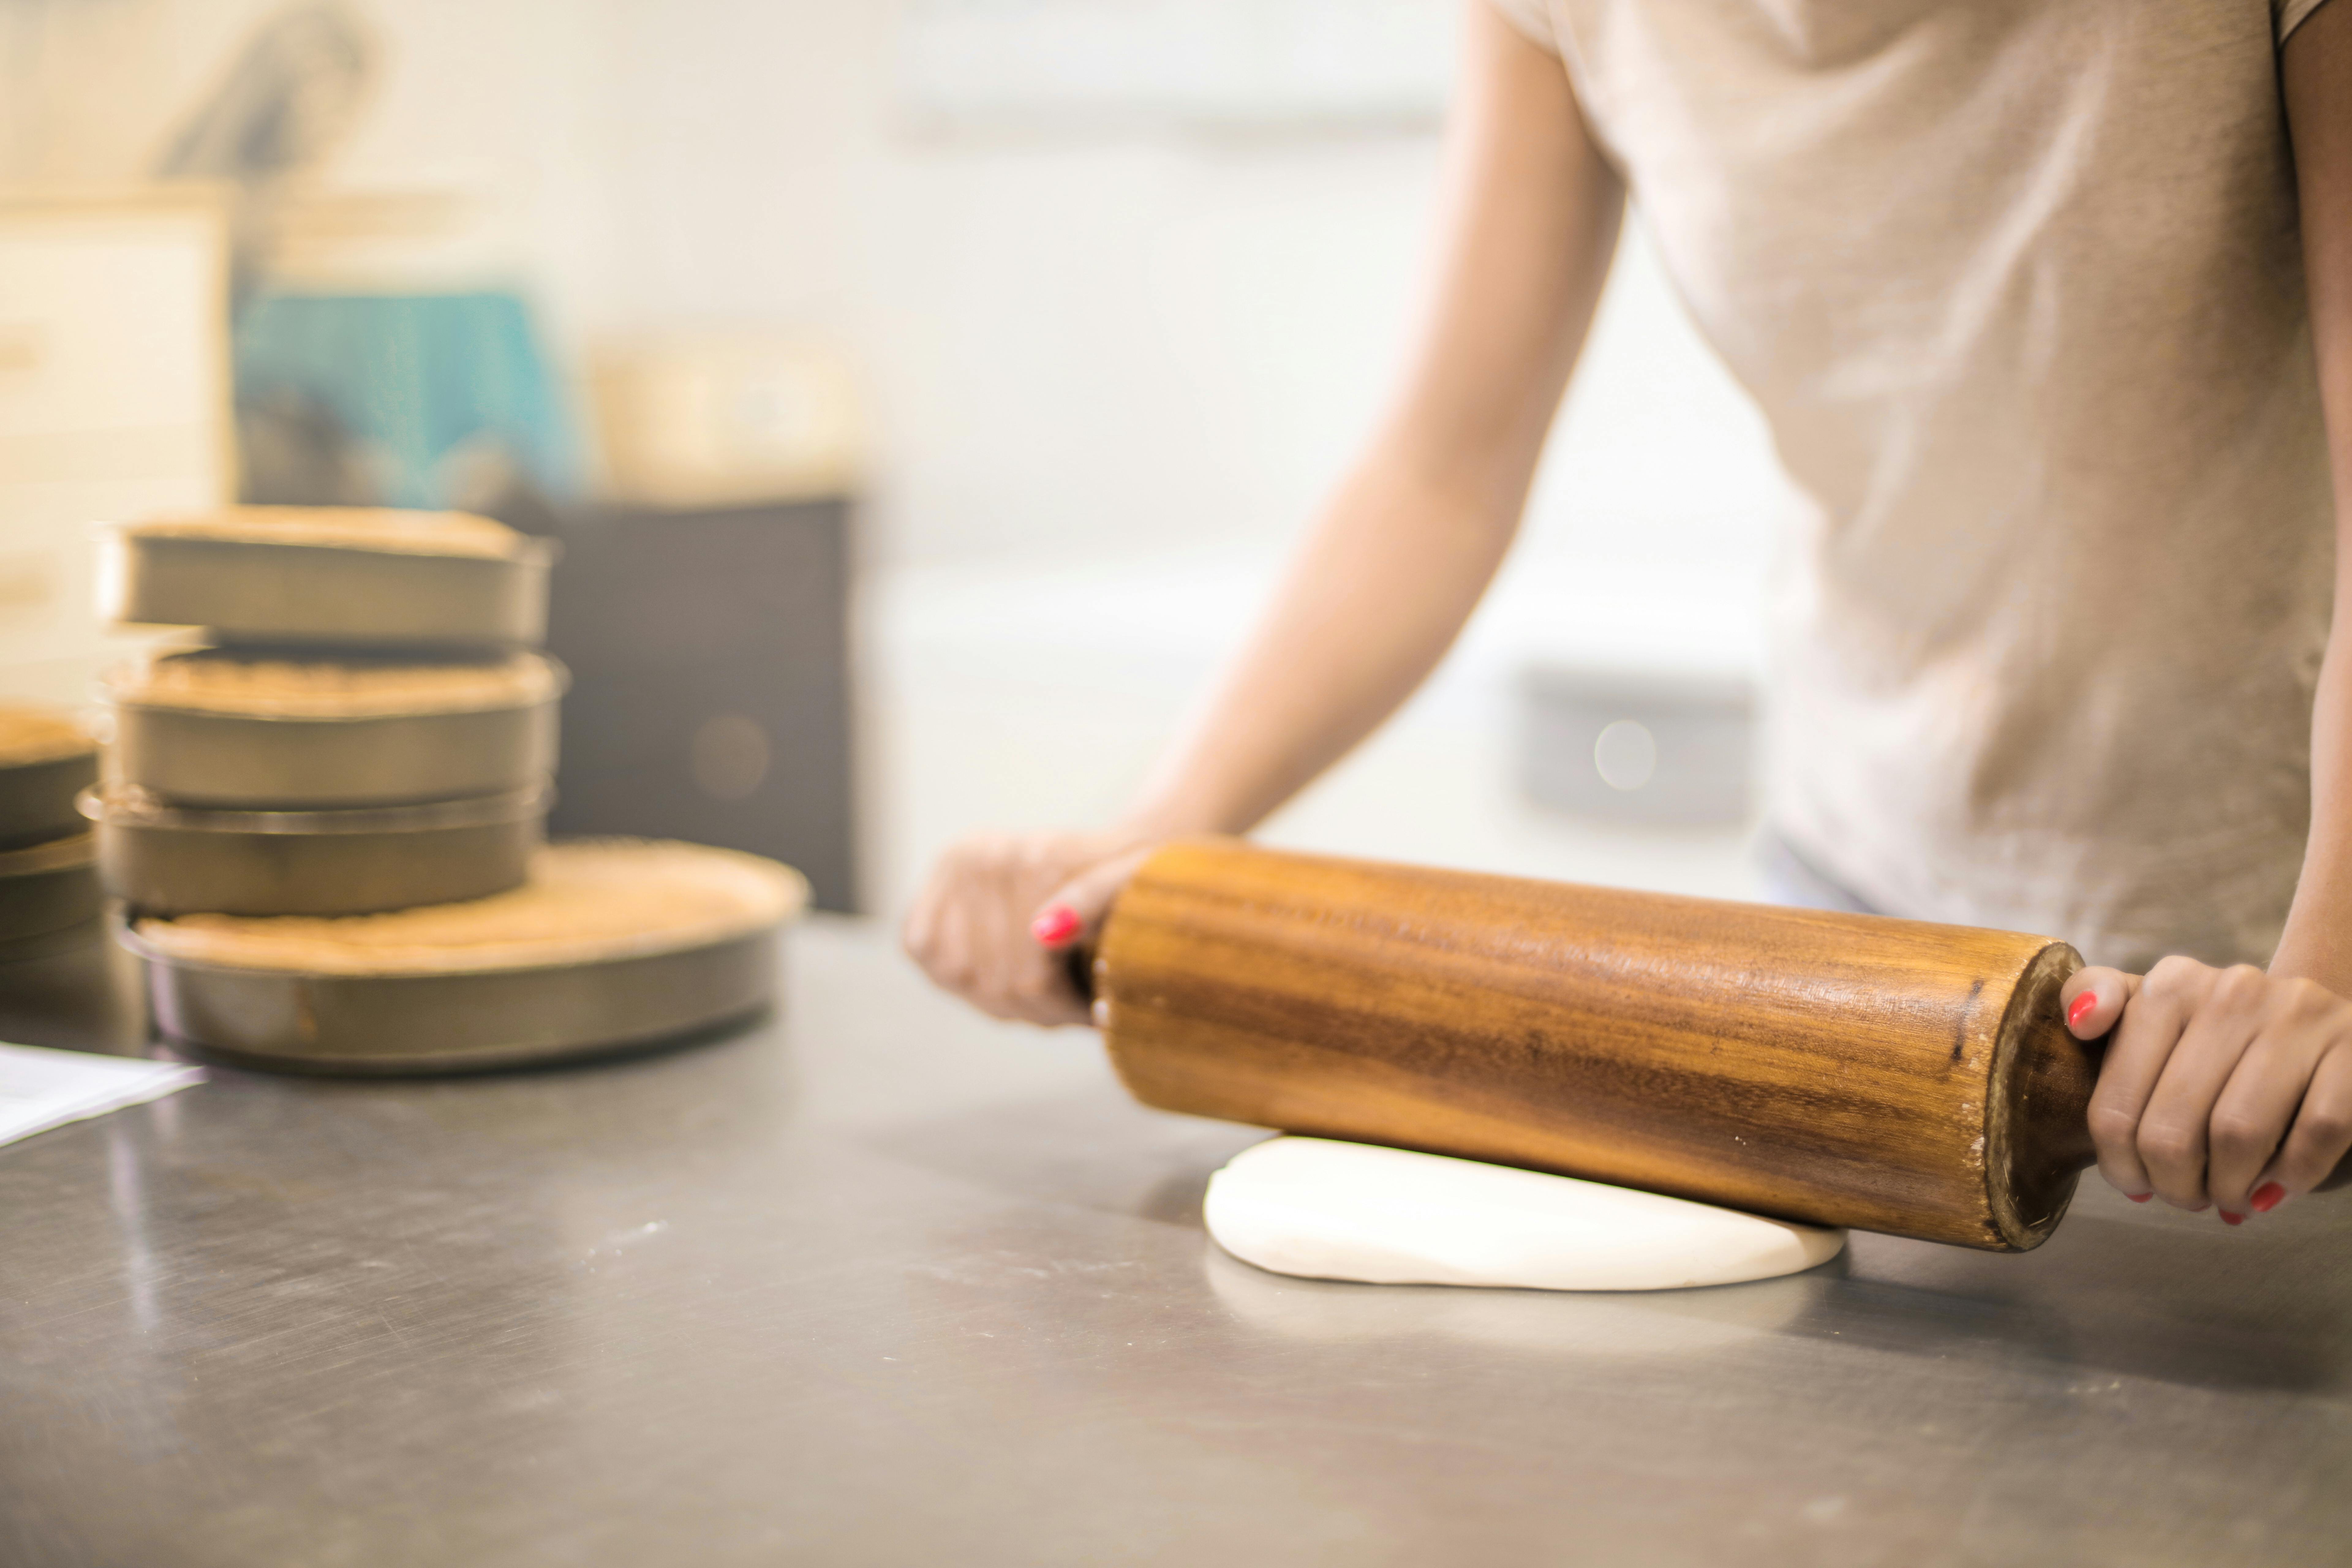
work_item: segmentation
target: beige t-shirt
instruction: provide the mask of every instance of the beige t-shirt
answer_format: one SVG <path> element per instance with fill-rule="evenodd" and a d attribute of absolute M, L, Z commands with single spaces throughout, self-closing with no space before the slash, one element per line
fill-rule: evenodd
<path fill-rule="evenodd" d="M 2095 960 L 2137 966 L 2172 951 L 2219 962 L 2268 960 L 2294 889 L 2309 817 L 2309 714 L 2331 607 L 2332 509 L 2275 51 L 2319 0 L 1496 0 L 1528 34 L 1563 57 L 1596 135 L 1629 180 L 1665 266 L 1703 331 L 1764 410 L 1788 472 L 1811 502 L 1778 588 L 1766 779 L 1772 823 L 1805 859 L 1887 912 L 2063 936 Z"/>

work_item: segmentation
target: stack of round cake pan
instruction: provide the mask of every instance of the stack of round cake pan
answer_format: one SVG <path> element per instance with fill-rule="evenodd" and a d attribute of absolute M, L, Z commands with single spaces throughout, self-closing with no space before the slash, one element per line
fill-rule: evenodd
<path fill-rule="evenodd" d="M 167 1037 L 256 1065 L 328 1072 L 394 1074 L 494 1068 L 601 1054 L 713 1028 L 760 1012 L 773 1000 L 779 930 L 805 906 L 807 884 L 791 868 L 739 852 L 674 843 L 589 839 L 541 849 L 524 887 L 477 900 L 377 915 L 320 919 L 132 915 L 121 941 L 145 961 L 156 1022 Z"/>
<path fill-rule="evenodd" d="M 755 857 L 686 845 L 611 840 L 544 847 L 563 671 L 540 652 L 550 550 L 486 520 L 452 514 L 244 509 L 113 530 L 103 604 L 112 619 L 197 627 L 198 640 L 110 672 L 100 689 L 114 731 L 101 782 L 81 793 L 105 882 L 125 903 L 120 940 L 143 961 L 156 1023 L 176 1040 L 260 1065 L 336 1072 L 424 1072 L 494 1067 L 600 1053 L 712 1027 L 765 1007 L 776 985 L 776 934 L 807 896 L 797 872 Z"/>
<path fill-rule="evenodd" d="M 97 774 L 99 748 L 68 716 L 41 709 L 0 705 L 0 963 L 37 956 L 88 937 L 101 909 L 101 894 L 94 867 L 94 843 L 75 806 L 77 796 Z"/>
<path fill-rule="evenodd" d="M 106 886 L 141 913 L 357 914 L 486 896 L 520 884 L 550 806 L 562 669 L 532 648 L 543 634 L 550 546 L 472 515 L 356 509 L 242 508 L 112 528 L 106 541 L 100 610 L 116 622 L 195 627 L 204 643 L 110 673 L 102 689 L 116 730 L 103 784 L 83 795 Z"/>

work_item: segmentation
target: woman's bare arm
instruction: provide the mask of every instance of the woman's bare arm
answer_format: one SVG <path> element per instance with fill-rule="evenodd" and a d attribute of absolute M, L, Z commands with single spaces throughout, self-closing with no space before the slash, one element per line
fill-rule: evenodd
<path fill-rule="evenodd" d="M 2312 316 L 2336 500 L 2336 611 L 2316 693 L 2313 730 L 2312 820 L 2304 867 L 2284 938 L 2267 973 L 2244 965 L 2221 971 L 2183 957 L 2165 958 L 2142 977 L 2104 968 L 2084 968 L 2063 989 L 2070 1024 L 2083 1039 L 2110 1037 L 2089 1112 L 2101 1172 L 2129 1196 L 2200 1211 L 2210 1205 L 2231 1226 L 2334 1182 L 2352 1141 L 2352 0 L 2332 0 L 2301 26 L 2283 51 L 2283 87 L 2297 174 Z"/>
<path fill-rule="evenodd" d="M 2336 612 L 2316 694 L 2312 741 L 2312 823 L 2297 895 L 2271 973 L 2311 978 L 2340 994 L 2352 996 L 2352 5 L 2325 5 L 2289 38 L 2283 56 L 2283 81 L 2294 151 L 2311 310 L 2336 500 Z"/>
<path fill-rule="evenodd" d="M 1550 420 L 1584 339 L 1616 246 L 1624 190 L 1591 137 L 1560 61 L 1522 36 L 1483 0 L 1469 0 L 1464 82 L 1449 139 L 1441 260 L 1428 319 L 1399 397 L 1297 554 L 1263 621 L 1126 820 L 1109 832 L 984 837 L 960 845 L 944 858 L 906 923 L 906 946 L 937 982 L 997 1016 L 1057 1024 L 1084 1018 L 1054 953 L 1029 933 L 1041 910 L 1069 910 L 1041 934 L 1058 946 L 1093 925 L 1147 845 L 1172 836 L 1248 830 L 1371 732 L 1425 679 L 1457 636 L 1509 547 Z"/>
<path fill-rule="evenodd" d="M 1139 803 L 1133 824 L 1152 832 L 1242 832 L 1253 826 L 1377 728 L 1432 671 L 1466 621 L 1511 542 L 1549 426 L 1584 337 L 1615 249 L 1623 190 L 1588 134 L 1561 65 L 1477 0 L 1469 17 L 1467 81 L 1451 146 L 1444 216 L 1444 254 L 1429 320 L 1400 397 L 1293 562 L 1269 612 Z"/>

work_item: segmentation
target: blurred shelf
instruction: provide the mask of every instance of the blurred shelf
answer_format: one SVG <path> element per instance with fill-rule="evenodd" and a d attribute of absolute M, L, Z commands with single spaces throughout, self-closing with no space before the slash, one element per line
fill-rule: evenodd
<path fill-rule="evenodd" d="M 572 685 L 563 705 L 562 772 L 551 829 L 558 834 L 661 836 L 741 849 L 787 861 L 810 877 L 818 908 L 851 912 L 858 908 L 847 621 L 851 507 L 843 500 L 691 511 L 603 507 L 567 513 L 551 594 L 550 649 L 572 670 Z"/>

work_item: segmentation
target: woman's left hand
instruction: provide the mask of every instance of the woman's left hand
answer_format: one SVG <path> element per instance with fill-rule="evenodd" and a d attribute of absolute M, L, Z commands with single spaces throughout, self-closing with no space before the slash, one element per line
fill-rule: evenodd
<path fill-rule="evenodd" d="M 2113 1031 L 2088 1113 L 2103 1176 L 2136 1202 L 2155 1196 L 2193 1212 L 2214 1205 L 2231 1226 L 2324 1184 L 2352 1145 L 2352 1003 L 2308 980 L 2273 977 L 2248 964 L 2221 970 L 2183 957 L 2168 957 L 2139 977 L 2107 967 L 2085 967 L 2066 984 L 2061 998 L 2072 1033 L 2088 1041 Z"/>

